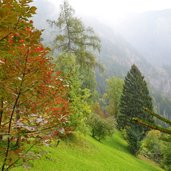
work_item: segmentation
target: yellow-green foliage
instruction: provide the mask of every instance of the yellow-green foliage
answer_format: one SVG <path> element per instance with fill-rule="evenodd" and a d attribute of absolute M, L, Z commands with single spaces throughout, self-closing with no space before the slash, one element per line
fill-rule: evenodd
<path fill-rule="evenodd" d="M 162 157 L 162 143 L 160 139 L 161 135 L 160 131 L 156 130 L 152 130 L 150 131 L 149 131 L 147 135 L 142 142 L 140 152 L 141 154 L 151 159 L 152 159 L 157 162 L 161 162 L 160 161 Z"/>

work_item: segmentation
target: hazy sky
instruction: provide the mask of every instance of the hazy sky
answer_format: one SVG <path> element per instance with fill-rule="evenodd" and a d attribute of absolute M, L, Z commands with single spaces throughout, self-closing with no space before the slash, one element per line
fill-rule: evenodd
<path fill-rule="evenodd" d="M 155 10 L 159 10 L 171 8 L 171 0 L 68 0 L 69 2 L 76 11 L 76 13 L 87 16 L 93 16 L 104 19 L 107 19 L 112 20 L 110 19 L 116 20 L 121 17 L 122 17 L 128 13 L 141 12 Z M 61 0 L 47 0 L 50 1 L 53 3 L 59 4 L 63 1 Z"/>
<path fill-rule="evenodd" d="M 125 13 L 128 12 L 140 12 L 152 10 L 158 10 L 162 9 L 171 8 L 171 0 L 69 0 L 70 3 L 76 8 L 80 11 L 87 14 L 89 13 L 94 15 L 95 14 L 97 13 L 100 14 L 104 13 L 103 14 L 107 13 L 108 15 L 112 10 L 112 13 L 119 14 Z M 50 0 L 53 2 L 61 2 L 61 0 Z"/>
<path fill-rule="evenodd" d="M 99 21 L 106 24 L 107 25 L 117 27 L 119 26 L 128 14 L 134 14 L 143 12 L 148 11 L 160 10 L 167 9 L 171 9 L 171 0 L 68 0 L 71 6 L 75 9 L 76 15 L 78 17 L 89 17 L 94 18 Z M 54 16 L 58 16 L 57 12 L 60 12 L 59 7 L 63 0 L 33 0 L 34 4 L 40 4 L 38 5 L 42 7 L 39 9 L 38 7 L 37 13 L 39 13 L 39 15 L 45 16 L 49 19 L 54 19 Z M 42 8 L 45 9 L 43 12 Z"/>

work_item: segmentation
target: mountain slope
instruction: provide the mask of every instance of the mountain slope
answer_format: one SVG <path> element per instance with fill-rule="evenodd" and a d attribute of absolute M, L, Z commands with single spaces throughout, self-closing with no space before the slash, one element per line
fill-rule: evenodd
<path fill-rule="evenodd" d="M 171 17 L 171 10 L 161 11 L 149 12 L 137 15 L 133 18 L 129 18 L 124 25 L 120 30 L 120 34 L 115 30 L 106 26 L 105 24 L 101 23 L 95 19 L 89 18 L 86 17 L 82 19 L 86 26 L 93 27 L 96 33 L 97 33 L 101 40 L 102 47 L 98 59 L 104 66 L 106 72 L 102 73 L 97 72 L 97 80 L 98 90 L 102 95 L 104 92 L 106 83 L 106 79 L 112 76 L 116 76 L 124 78 L 126 74 L 130 68 L 132 64 L 136 64 L 141 71 L 149 85 L 150 89 L 154 92 L 158 92 L 171 99 L 171 73 L 170 66 L 160 67 L 155 66 L 158 58 L 160 58 L 159 63 L 162 64 L 164 60 L 168 65 L 171 60 L 170 60 L 171 51 L 169 47 L 171 43 L 171 33 L 170 29 Z M 35 26 L 40 29 L 44 29 L 43 39 L 44 39 L 43 43 L 48 46 L 52 44 L 55 37 L 55 30 L 49 27 L 46 21 L 48 19 L 53 19 L 57 18 L 57 12 L 56 7 L 51 4 L 46 0 L 42 0 L 42 2 L 38 1 L 34 4 L 38 7 L 38 14 L 34 18 Z M 169 114 L 170 112 L 166 109 L 161 110 L 163 111 L 158 110 L 158 112 Z M 148 53 L 153 53 L 153 62 L 149 57 Z M 161 108 L 159 103 L 157 103 L 157 108 Z M 162 49 L 164 48 L 168 49 L 165 51 Z M 162 21 L 166 24 L 162 25 Z M 167 28 L 169 30 L 163 30 Z M 159 51 L 163 54 L 158 53 Z"/>
<path fill-rule="evenodd" d="M 108 27 L 103 24 L 96 21 L 90 23 L 90 19 L 87 25 L 92 25 L 95 30 L 99 36 L 100 37 L 102 46 L 100 54 L 99 61 L 104 65 L 105 71 L 103 74 L 97 74 L 98 88 L 101 93 L 103 93 L 104 92 L 105 82 L 106 79 L 112 76 L 118 76 L 122 78 L 124 78 L 126 74 L 129 70 L 130 69 L 132 64 L 136 64 L 142 73 L 145 77 L 146 80 L 151 88 L 152 92 L 154 90 L 160 93 L 161 93 L 168 98 L 171 98 L 171 72 L 170 67 L 165 66 L 165 67 L 158 66 L 158 67 L 154 64 L 152 64 L 134 47 L 132 43 L 128 41 L 121 35 L 116 31 Z M 169 65 L 169 60 L 168 63 Z"/>
<path fill-rule="evenodd" d="M 95 140 L 88 136 L 87 137 L 81 136 L 77 137 L 73 142 L 63 143 L 59 144 L 58 148 L 52 147 L 47 147 L 43 149 L 49 152 L 49 156 L 42 159 L 36 160 L 33 162 L 33 166 L 29 171 L 39 171 L 37 170 L 46 171 L 163 171 L 153 163 L 144 161 L 137 158 L 130 154 L 128 150 L 126 142 L 124 141 L 118 133 L 115 133 L 114 137 L 110 138 L 106 138 L 108 139 L 102 143 Z M 12 171 L 25 171 L 21 168 L 17 168 Z"/>
<path fill-rule="evenodd" d="M 167 10 L 157 11 L 152 11 L 131 15 L 126 17 L 121 23 L 119 29 L 120 33 L 124 36 L 126 40 L 130 42 L 146 59 L 154 65 L 154 64 L 159 66 L 166 65 L 171 65 L 171 47 L 170 49 L 171 41 L 171 9 L 165 9 Z"/>

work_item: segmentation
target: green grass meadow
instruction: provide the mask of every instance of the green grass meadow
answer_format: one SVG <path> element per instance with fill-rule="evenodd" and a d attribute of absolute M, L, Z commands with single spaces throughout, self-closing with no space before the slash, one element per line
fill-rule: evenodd
<path fill-rule="evenodd" d="M 61 142 L 58 147 L 42 147 L 48 154 L 40 159 L 34 160 L 30 169 L 25 169 L 21 166 L 11 170 L 16 171 L 23 171 L 27 170 L 36 171 L 163 171 L 157 165 L 152 162 L 148 161 L 144 161 L 137 158 L 129 153 L 128 149 L 127 144 L 121 137 L 117 131 L 112 138 L 107 138 L 104 142 L 99 142 L 88 136 L 78 135 L 74 139 L 73 141 Z"/>

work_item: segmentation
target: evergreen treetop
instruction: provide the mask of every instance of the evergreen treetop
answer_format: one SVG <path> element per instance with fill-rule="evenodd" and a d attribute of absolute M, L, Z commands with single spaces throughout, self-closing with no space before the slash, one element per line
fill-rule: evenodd
<path fill-rule="evenodd" d="M 147 109 L 153 110 L 152 100 L 149 94 L 148 88 L 145 80 L 137 66 L 133 64 L 125 79 L 122 96 L 121 95 L 120 110 L 120 114 L 119 114 L 117 119 L 118 127 L 121 129 L 125 129 L 127 134 L 127 139 L 130 146 L 132 152 L 136 153 L 139 147 L 139 142 L 144 138 L 145 134 L 149 129 L 142 126 L 136 124 L 133 120 L 134 117 L 147 120 L 147 121 L 151 122 L 153 121 L 152 116 L 144 114 L 144 108 L 149 108 Z"/>

